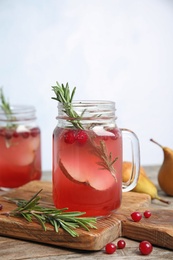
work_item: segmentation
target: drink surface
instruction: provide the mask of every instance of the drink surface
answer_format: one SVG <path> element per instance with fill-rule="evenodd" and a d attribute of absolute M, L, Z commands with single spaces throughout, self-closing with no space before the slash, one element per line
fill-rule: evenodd
<path fill-rule="evenodd" d="M 72 129 L 56 127 L 53 136 L 53 193 L 54 203 L 57 208 L 61 208 L 68 207 L 69 211 L 79 211 L 86 212 L 85 216 L 107 216 L 121 205 L 122 184 L 122 140 L 121 131 L 117 128 L 105 129 L 101 127 L 96 127 L 91 130 L 86 130 Z"/>
<path fill-rule="evenodd" d="M 15 188 L 25 184 L 30 181 L 35 180 L 39 180 L 41 177 L 41 158 L 40 137 L 40 130 L 36 127 L 28 129 L 24 128 L 17 132 L 15 129 L 5 128 L 7 127 L 1 127 L 0 130 L 0 187 L 7 188 Z"/>

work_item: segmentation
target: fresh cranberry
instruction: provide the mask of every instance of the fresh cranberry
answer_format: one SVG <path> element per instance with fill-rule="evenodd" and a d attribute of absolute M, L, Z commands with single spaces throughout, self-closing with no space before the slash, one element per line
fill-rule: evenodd
<path fill-rule="evenodd" d="M 0 135 L 3 136 L 5 135 L 5 131 L 4 128 L 1 128 L 0 131 Z"/>
<path fill-rule="evenodd" d="M 139 222 L 141 220 L 142 216 L 143 215 L 139 212 L 134 212 L 131 214 L 131 218 L 132 218 L 134 222 Z"/>
<path fill-rule="evenodd" d="M 88 136 L 84 130 L 80 130 L 77 132 L 76 139 L 80 145 L 81 144 L 87 143 L 85 142 L 88 140 Z"/>
<path fill-rule="evenodd" d="M 125 248 L 126 244 L 126 242 L 122 239 L 117 242 L 117 246 L 120 250 L 121 249 Z"/>
<path fill-rule="evenodd" d="M 30 134 L 29 132 L 23 132 L 21 133 L 23 138 L 28 138 Z"/>
<path fill-rule="evenodd" d="M 0 210 L 4 209 L 3 208 L 3 205 L 1 203 L 0 205 Z"/>
<path fill-rule="evenodd" d="M 5 134 L 5 138 L 7 139 L 11 139 L 12 137 L 12 132 L 8 130 L 7 130 Z"/>
<path fill-rule="evenodd" d="M 151 216 L 151 212 L 148 210 L 147 210 L 143 213 L 145 218 L 149 218 Z"/>
<path fill-rule="evenodd" d="M 13 133 L 13 137 L 16 138 L 19 136 L 19 133 L 15 131 Z"/>
<path fill-rule="evenodd" d="M 69 144 L 73 144 L 75 141 L 75 131 L 71 130 L 67 131 L 64 135 L 64 141 Z"/>
<path fill-rule="evenodd" d="M 31 133 L 30 133 L 32 137 L 36 137 L 40 132 L 39 128 L 32 128 L 31 131 Z"/>
<path fill-rule="evenodd" d="M 109 243 L 105 246 L 105 250 L 107 254 L 113 254 L 116 250 L 116 245 L 113 243 Z"/>
<path fill-rule="evenodd" d="M 148 255 L 152 252 L 153 248 L 152 244 L 150 242 L 146 241 L 142 241 L 139 245 L 139 249 L 141 253 L 141 254 L 146 255 Z"/>

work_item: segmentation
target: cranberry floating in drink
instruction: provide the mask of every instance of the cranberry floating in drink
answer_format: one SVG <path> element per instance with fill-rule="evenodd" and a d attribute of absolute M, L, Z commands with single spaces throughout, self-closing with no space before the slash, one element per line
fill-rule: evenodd
<path fill-rule="evenodd" d="M 68 207 L 69 211 L 81 211 L 86 212 L 85 216 L 107 216 L 120 207 L 122 194 L 122 186 L 124 191 L 130 190 L 136 185 L 139 172 L 139 144 L 136 136 L 132 131 L 119 129 L 116 124 L 115 107 L 115 103 L 110 101 L 73 101 L 75 90 L 74 88 L 71 95 L 70 93 L 69 86 L 67 86 L 57 84 L 53 89 L 56 96 L 54 99 L 58 101 L 58 124 L 54 130 L 53 135 L 53 195 L 54 203 L 57 208 L 61 208 Z M 133 149 L 133 170 L 130 183 L 122 183 L 122 135 L 130 138 Z"/>

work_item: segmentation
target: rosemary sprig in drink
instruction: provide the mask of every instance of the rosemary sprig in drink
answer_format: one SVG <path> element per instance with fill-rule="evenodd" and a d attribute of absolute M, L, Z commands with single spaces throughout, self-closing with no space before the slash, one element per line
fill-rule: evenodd
<path fill-rule="evenodd" d="M 73 89 L 71 94 L 70 91 L 68 83 L 67 82 L 65 87 L 63 84 L 61 85 L 57 82 L 55 83 L 57 84 L 56 86 L 52 86 L 52 88 L 56 96 L 51 98 L 54 99 L 58 101 L 63 104 L 64 109 L 63 112 L 64 112 L 69 116 L 70 120 L 69 120 L 75 127 L 79 129 L 83 129 L 83 127 L 80 122 L 80 119 L 82 115 L 80 116 L 76 113 L 72 107 L 72 103 L 76 88 L 75 86 Z"/>
<path fill-rule="evenodd" d="M 2 111 L 3 111 L 5 116 L 7 120 L 5 121 L 7 122 L 5 127 L 8 129 L 11 129 L 16 128 L 17 125 L 12 122 L 15 121 L 15 117 L 14 116 L 11 108 L 9 102 L 8 103 L 4 95 L 3 90 L 4 89 L 0 88 L 0 107 Z M 5 138 L 5 143 L 7 148 L 9 148 L 12 144 L 11 140 L 7 138 Z"/>
<path fill-rule="evenodd" d="M 18 207 L 15 209 L 9 212 L 5 212 L 1 213 L 2 215 L 18 217 L 22 217 L 28 221 L 29 222 L 31 222 L 35 220 L 40 223 L 44 230 L 46 231 L 46 223 L 48 223 L 54 227 L 55 232 L 58 232 L 60 227 L 61 228 L 67 232 L 72 236 L 75 237 L 80 235 L 74 230 L 79 227 L 83 228 L 88 231 L 91 229 L 96 229 L 95 222 L 96 224 L 96 218 L 88 217 L 80 217 L 86 213 L 84 212 L 77 212 L 79 211 L 71 212 L 67 212 L 68 208 L 58 209 L 51 207 L 44 207 L 39 204 L 41 198 L 38 194 L 43 190 L 40 190 L 28 201 L 21 199 L 8 199 L 11 201 L 16 203 Z"/>
<path fill-rule="evenodd" d="M 116 180 L 117 180 L 116 177 L 115 173 L 116 175 L 115 168 L 114 169 L 113 164 L 117 161 L 118 157 L 117 157 L 113 159 L 112 158 L 112 154 L 111 152 L 108 154 L 105 144 L 105 142 L 104 141 L 100 141 L 100 145 L 98 145 L 94 144 L 94 146 L 93 153 L 99 157 L 102 158 L 102 161 L 98 162 L 98 166 L 99 165 L 104 169 L 106 169 L 111 172 L 111 173 Z"/>
<path fill-rule="evenodd" d="M 4 89 L 0 88 L 0 103 L 1 101 L 0 106 L 2 110 L 3 110 L 7 118 L 8 119 L 12 119 L 12 111 L 10 107 L 10 105 L 5 98 L 4 93 L 3 95 L 3 90 Z"/>

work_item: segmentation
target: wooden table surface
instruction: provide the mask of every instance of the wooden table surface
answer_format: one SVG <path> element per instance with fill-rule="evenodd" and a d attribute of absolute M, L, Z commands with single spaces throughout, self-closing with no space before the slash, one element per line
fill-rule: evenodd
<path fill-rule="evenodd" d="M 126 238 L 122 238 L 126 241 L 126 247 L 122 250 L 117 250 L 114 254 L 110 255 L 105 254 L 104 248 L 97 252 L 85 252 L 77 250 L 68 249 L 51 246 L 30 242 L 0 236 L 0 259 L 11 260 L 31 259 L 34 260 L 43 260 L 50 259 L 48 260 L 60 259 L 58 260 L 67 259 L 80 259 L 84 260 L 99 259 L 99 260 L 106 259 L 122 259 L 120 260 L 131 259 L 135 260 L 142 259 L 173 259 L 173 251 L 153 246 L 153 252 L 148 256 L 141 256 L 138 249 L 139 244 L 140 243 Z M 159 196 L 164 197 L 172 203 L 166 208 L 173 209 L 173 197 L 168 197 L 159 189 L 157 181 L 158 166 L 149 166 L 145 167 L 147 174 L 150 178 L 155 184 L 158 188 Z M 158 209 L 166 207 L 165 205 L 156 200 L 152 200 L 152 206 Z M 44 172 L 42 180 L 51 180 L 51 172 Z M 116 239 L 115 243 L 120 239 Z"/>

